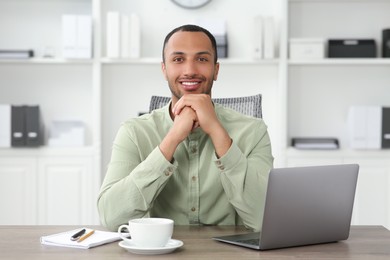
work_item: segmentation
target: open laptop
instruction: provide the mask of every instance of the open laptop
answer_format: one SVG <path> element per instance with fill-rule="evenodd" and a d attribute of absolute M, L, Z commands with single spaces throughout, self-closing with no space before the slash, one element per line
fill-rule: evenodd
<path fill-rule="evenodd" d="M 355 193 L 359 168 L 358 164 L 345 164 L 341 165 L 317 166 L 285 168 L 275 168 L 270 171 L 261 233 L 255 232 L 239 235 L 216 237 L 212 239 L 224 242 L 259 250 L 264 250 L 323 243 L 334 242 L 347 239 L 349 235 Z"/>

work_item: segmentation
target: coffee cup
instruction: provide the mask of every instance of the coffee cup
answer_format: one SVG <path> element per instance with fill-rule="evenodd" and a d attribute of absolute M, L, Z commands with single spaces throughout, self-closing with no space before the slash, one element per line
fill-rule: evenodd
<path fill-rule="evenodd" d="M 168 243 L 171 238 L 173 233 L 174 221 L 170 219 L 162 218 L 140 218 L 136 219 L 132 219 L 128 221 L 128 225 L 121 225 L 118 229 L 119 236 L 127 243 L 140 247 L 145 248 L 151 248 L 164 247 Z M 131 239 L 127 238 L 123 232 L 122 234 L 122 230 L 127 230 L 128 233 L 130 233 Z"/>

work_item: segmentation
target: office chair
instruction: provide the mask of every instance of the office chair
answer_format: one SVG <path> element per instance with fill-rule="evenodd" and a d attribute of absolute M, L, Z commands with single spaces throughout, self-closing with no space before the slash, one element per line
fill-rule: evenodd
<path fill-rule="evenodd" d="M 243 114 L 258 118 L 262 118 L 262 94 L 257 94 L 257 95 L 241 97 L 221 98 L 212 98 L 213 102 L 220 104 L 224 106 L 232 109 Z M 150 103 L 149 112 L 162 107 L 166 105 L 170 101 L 171 97 L 156 96 L 152 96 Z"/>

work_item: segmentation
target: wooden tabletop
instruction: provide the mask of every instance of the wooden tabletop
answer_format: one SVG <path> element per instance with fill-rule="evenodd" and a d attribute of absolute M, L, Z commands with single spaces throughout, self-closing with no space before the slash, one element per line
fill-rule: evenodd
<path fill-rule="evenodd" d="M 73 226 L 0 226 L 0 259 L 59 259 L 86 260 L 91 259 L 95 260 L 106 259 L 219 259 L 371 259 L 390 259 L 390 231 L 381 226 L 352 226 L 349 239 L 341 242 L 273 250 L 265 251 L 259 251 L 226 244 L 212 240 L 211 237 L 246 232 L 243 227 L 225 226 L 175 226 L 173 238 L 185 242 L 182 247 L 170 254 L 149 256 L 133 254 L 118 246 L 117 242 L 90 249 L 79 249 L 49 246 L 40 244 L 40 237 L 78 228 Z M 88 226 L 98 230 L 106 230 L 101 226 Z"/>

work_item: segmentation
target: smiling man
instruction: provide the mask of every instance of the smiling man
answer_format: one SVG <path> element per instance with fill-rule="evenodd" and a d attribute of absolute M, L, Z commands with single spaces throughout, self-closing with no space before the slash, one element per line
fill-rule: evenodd
<path fill-rule="evenodd" d="M 259 230 L 262 220 L 268 173 L 273 163 L 270 140 L 263 120 L 246 116 L 212 102 L 211 93 L 213 82 L 218 78 L 219 66 L 215 40 L 211 33 L 203 28 L 193 25 L 184 25 L 173 30 L 165 38 L 163 49 L 162 71 L 168 83 L 172 96 L 171 102 L 166 106 L 143 116 L 126 121 L 120 128 L 114 142 L 111 159 L 98 199 L 98 208 L 102 224 L 113 231 L 130 219 L 142 217 L 162 217 L 174 219 L 176 225 L 238 225 L 243 224 L 252 229 Z"/>

